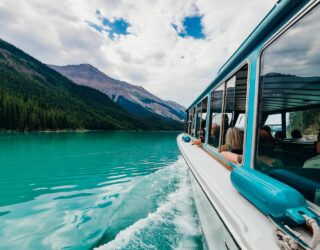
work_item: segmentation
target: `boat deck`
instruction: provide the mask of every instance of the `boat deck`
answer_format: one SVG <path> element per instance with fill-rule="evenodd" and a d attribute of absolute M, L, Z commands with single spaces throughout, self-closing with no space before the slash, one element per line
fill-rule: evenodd
<path fill-rule="evenodd" d="M 178 145 L 183 156 L 192 172 L 206 194 L 207 197 L 234 238 L 242 249 L 279 249 L 274 233 L 274 227 L 270 220 L 242 196 L 238 192 L 233 186 L 230 180 L 230 170 L 229 170 L 223 166 L 201 147 L 182 141 L 182 135 L 179 135 L 177 139 Z M 211 236 L 206 235 L 206 238 Z"/>

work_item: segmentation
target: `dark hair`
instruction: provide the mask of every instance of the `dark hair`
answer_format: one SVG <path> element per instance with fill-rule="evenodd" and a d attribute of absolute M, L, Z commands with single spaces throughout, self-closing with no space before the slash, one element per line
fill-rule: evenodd
<path fill-rule="evenodd" d="M 271 134 L 271 127 L 266 125 L 261 128 L 266 131 L 270 134 Z"/>
<path fill-rule="evenodd" d="M 286 136 L 284 132 L 285 131 L 276 131 L 275 135 L 274 136 L 275 139 L 282 140 L 286 138 Z"/>
<path fill-rule="evenodd" d="M 298 139 L 302 138 L 302 134 L 301 133 L 298 129 L 294 129 L 291 133 L 292 138 L 294 139 Z"/>
<path fill-rule="evenodd" d="M 274 140 L 272 136 L 268 131 L 264 129 L 260 129 L 259 134 L 259 155 L 262 155 L 269 156 L 273 154 L 273 150 Z"/>
<path fill-rule="evenodd" d="M 206 120 L 204 119 L 202 119 L 201 123 L 201 127 L 203 131 L 205 130 L 206 126 Z"/>

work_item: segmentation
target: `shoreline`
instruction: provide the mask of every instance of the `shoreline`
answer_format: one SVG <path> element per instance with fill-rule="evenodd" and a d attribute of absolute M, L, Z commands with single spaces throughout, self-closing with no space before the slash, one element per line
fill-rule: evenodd
<path fill-rule="evenodd" d="M 182 130 L 96 130 L 80 129 L 78 130 L 37 130 L 31 131 L 13 130 L 0 130 L 0 133 L 42 133 L 79 133 L 98 132 L 178 132 L 182 133 L 184 131 Z"/>

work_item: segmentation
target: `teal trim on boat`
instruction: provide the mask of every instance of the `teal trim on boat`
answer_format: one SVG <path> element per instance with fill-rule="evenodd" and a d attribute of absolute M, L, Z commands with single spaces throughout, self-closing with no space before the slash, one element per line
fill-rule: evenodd
<path fill-rule="evenodd" d="M 312 218 L 316 219 L 316 216 L 308 210 L 306 201 L 300 193 L 291 187 L 264 174 L 252 169 L 248 169 L 237 167 L 233 169 L 230 176 L 231 182 L 238 191 L 267 216 L 271 216 L 279 221 L 281 221 L 288 225 L 301 225 L 306 222 L 303 216 L 304 214 Z"/>

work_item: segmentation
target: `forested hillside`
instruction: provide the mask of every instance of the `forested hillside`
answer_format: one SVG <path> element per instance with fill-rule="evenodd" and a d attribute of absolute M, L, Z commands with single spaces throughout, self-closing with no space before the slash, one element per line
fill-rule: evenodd
<path fill-rule="evenodd" d="M 148 130 L 174 130 L 181 129 L 181 124 L 177 122 L 169 120 L 164 120 L 157 116 L 141 119 L 130 114 L 123 109 L 104 94 L 97 90 L 84 86 L 77 85 L 54 70 L 50 68 L 8 43 L 0 39 L 0 129 L 11 130 L 47 130 L 70 129 L 88 129 L 111 130 L 117 129 Z"/>

